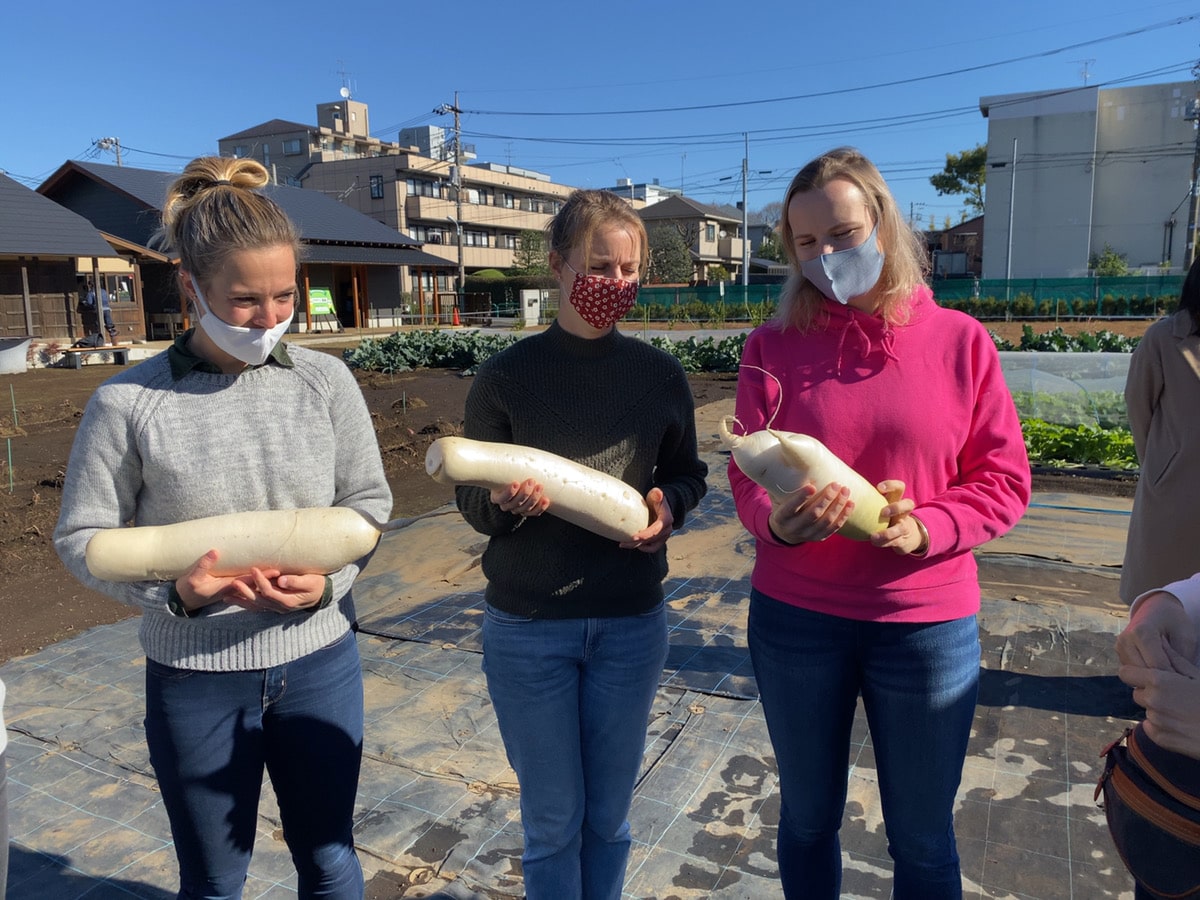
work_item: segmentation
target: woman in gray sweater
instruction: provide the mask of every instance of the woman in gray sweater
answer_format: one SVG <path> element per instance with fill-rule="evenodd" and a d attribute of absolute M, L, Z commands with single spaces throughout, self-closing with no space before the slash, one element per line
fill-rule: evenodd
<path fill-rule="evenodd" d="M 281 343 L 294 314 L 299 243 L 296 229 L 275 203 L 257 191 L 269 180 L 265 168 L 251 160 L 208 157 L 194 160 L 169 190 L 164 206 L 162 237 L 180 259 L 180 287 L 199 312 L 198 326 L 181 335 L 169 350 L 106 381 L 87 404 L 70 457 L 54 544 L 68 569 L 84 584 L 142 610 L 140 637 L 146 657 L 146 736 L 175 841 L 183 897 L 239 897 L 250 864 L 263 771 L 270 775 L 302 897 L 362 898 L 363 877 L 353 844 L 351 821 L 361 756 L 363 721 L 362 675 L 352 626 L 355 616 L 350 589 L 366 557 L 324 576 L 255 568 L 228 578 L 213 574 L 219 555 L 210 550 L 177 580 L 116 583 L 93 578 L 84 560 L 88 541 L 99 529 L 167 524 L 240 511 L 345 506 L 383 522 L 391 512 L 391 497 L 363 396 L 343 362 L 332 356 Z"/>

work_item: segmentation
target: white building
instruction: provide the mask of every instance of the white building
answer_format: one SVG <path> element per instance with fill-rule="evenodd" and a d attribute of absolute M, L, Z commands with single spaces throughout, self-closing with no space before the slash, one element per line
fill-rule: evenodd
<path fill-rule="evenodd" d="M 1082 277 L 1088 273 L 1089 260 L 1109 246 L 1124 257 L 1132 270 L 1181 272 L 1185 261 L 1189 216 L 1192 212 L 1191 186 L 1199 149 L 1196 130 L 1197 91 L 1195 81 L 1105 89 L 1093 87 L 982 97 L 979 108 L 988 121 L 986 213 L 982 272 L 984 278 Z"/>

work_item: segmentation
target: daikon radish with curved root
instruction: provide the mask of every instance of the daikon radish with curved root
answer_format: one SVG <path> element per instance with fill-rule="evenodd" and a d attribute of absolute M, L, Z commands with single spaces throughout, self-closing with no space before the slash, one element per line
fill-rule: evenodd
<path fill-rule="evenodd" d="M 729 423 L 736 421 L 732 416 L 725 416 L 719 424 L 719 434 L 724 445 L 731 453 L 740 470 L 750 479 L 765 489 L 774 501 L 779 502 L 796 493 L 805 484 L 804 474 L 787 463 L 780 440 L 772 433 L 765 430 L 739 436 L 730 430 Z"/>
<path fill-rule="evenodd" d="M 373 551 L 382 533 L 405 527 L 423 516 L 396 520 L 380 525 L 366 515 L 348 507 L 331 507 L 238 512 L 159 526 L 120 527 L 98 531 L 89 541 L 84 555 L 90 574 L 104 581 L 125 582 L 152 580 L 173 581 L 191 569 L 203 554 L 215 549 L 219 555 L 211 573 L 220 576 L 247 574 L 252 567 L 278 569 L 284 574 L 331 573 Z"/>
<path fill-rule="evenodd" d="M 849 488 L 854 507 L 849 517 L 837 533 L 855 540 L 866 540 L 872 535 L 888 527 L 888 519 L 881 513 L 889 502 L 875 487 L 815 438 L 803 434 L 771 430 L 772 434 L 778 438 L 785 458 L 790 466 L 803 473 L 807 481 L 811 481 L 819 489 L 832 482 Z"/>
<path fill-rule="evenodd" d="M 480 441 L 457 437 L 444 437 L 436 440 L 427 450 L 425 464 L 427 473 L 440 483 L 473 486 L 495 490 L 532 478 L 541 484 L 550 503 L 546 512 L 585 529 L 616 541 L 626 541 L 649 525 L 650 513 L 645 501 L 633 488 L 619 479 L 552 453 L 522 445 Z"/>
<path fill-rule="evenodd" d="M 855 507 L 838 533 L 853 540 L 867 540 L 869 536 L 888 527 L 888 519 L 881 514 L 888 501 L 875 487 L 841 460 L 819 441 L 807 435 L 770 429 L 739 436 L 730 431 L 728 423 L 734 420 L 727 416 L 720 424 L 720 434 L 742 473 L 766 490 L 777 503 L 810 481 L 819 489 L 832 482 L 848 487 Z"/>

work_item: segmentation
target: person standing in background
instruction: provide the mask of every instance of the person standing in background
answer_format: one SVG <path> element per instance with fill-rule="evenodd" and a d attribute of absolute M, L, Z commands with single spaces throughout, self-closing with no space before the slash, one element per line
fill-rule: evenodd
<path fill-rule="evenodd" d="M 1200 257 L 1191 266 L 1182 287 L 1177 309 L 1170 315 L 1150 325 L 1131 356 L 1125 391 L 1129 422 L 1140 467 L 1130 521 L 1120 582 L 1120 597 L 1129 605 L 1142 593 L 1191 576 L 1198 566 L 1189 531 L 1179 525 L 1192 520 L 1200 504 L 1200 470 L 1192 469 L 1200 455 Z"/>
<path fill-rule="evenodd" d="M 100 319 L 102 315 L 103 329 L 107 333 L 109 345 L 117 344 L 117 330 L 114 323 L 110 304 L 110 300 L 107 290 L 101 287 L 100 292 L 100 299 L 101 307 L 99 311 L 96 310 L 96 293 L 93 281 L 89 279 L 87 283 L 87 292 L 83 302 L 83 306 L 97 313 L 97 333 L 99 337 Z"/>
<path fill-rule="evenodd" d="M 1192 773 L 1191 780 L 1195 784 L 1200 768 L 1200 572 L 1188 578 L 1145 592 L 1134 599 L 1128 624 L 1115 642 L 1121 665 L 1117 676 L 1133 689 L 1133 700 L 1145 709 L 1144 731 L 1147 738 L 1161 749 L 1174 754 L 1172 771 Z M 1162 861 L 1129 858 L 1125 860 L 1132 869 L 1146 874 Z M 1153 900 L 1159 896 L 1137 881 L 1134 900 Z"/>

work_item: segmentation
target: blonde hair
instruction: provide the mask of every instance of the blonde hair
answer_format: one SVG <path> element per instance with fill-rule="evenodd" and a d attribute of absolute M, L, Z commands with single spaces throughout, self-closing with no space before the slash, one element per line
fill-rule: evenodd
<path fill-rule="evenodd" d="M 181 268 L 206 285 L 231 253 L 286 245 L 292 249 L 298 263 L 301 257 L 299 234 L 294 224 L 278 205 L 258 190 L 269 183 L 269 174 L 263 165 L 254 160 L 222 157 L 200 157 L 189 163 L 179 177 L 168 188 L 162 211 L 162 226 L 156 234 L 156 240 L 179 255 Z"/>
<path fill-rule="evenodd" d="M 782 234 L 784 246 L 792 271 L 782 290 L 775 321 L 784 329 L 793 327 L 806 332 L 817 325 L 817 317 L 824 303 L 821 293 L 803 276 L 795 253 L 794 238 L 787 212 L 790 201 L 797 194 L 823 189 L 833 179 L 843 179 L 858 187 L 865 197 L 868 211 L 878 231 L 878 241 L 884 253 L 884 262 L 878 285 L 880 300 L 878 313 L 888 325 L 902 324 L 907 318 L 908 300 L 916 286 L 924 282 L 929 265 L 922 241 L 905 220 L 878 168 L 858 150 L 850 147 L 840 147 L 827 152 L 806 164 L 791 181 L 783 200 Z"/>
<path fill-rule="evenodd" d="M 649 254 L 647 233 L 643 222 L 629 204 L 612 192 L 597 190 L 576 190 L 571 193 L 563 207 L 545 228 L 547 250 L 565 258 L 575 248 L 583 248 L 585 265 L 589 263 L 593 236 L 600 230 L 614 227 L 626 229 L 640 241 L 639 278 L 644 278 L 648 267 Z"/>

